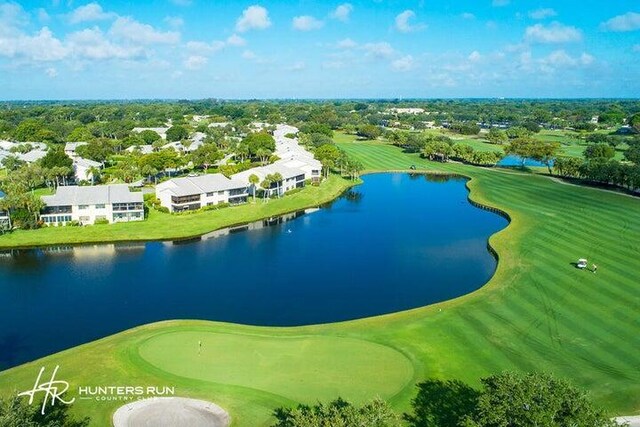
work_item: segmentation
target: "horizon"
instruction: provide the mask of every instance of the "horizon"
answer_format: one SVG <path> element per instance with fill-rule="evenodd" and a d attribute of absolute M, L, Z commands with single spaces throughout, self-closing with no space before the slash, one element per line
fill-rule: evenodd
<path fill-rule="evenodd" d="M 231 99 L 488 99 L 634 99 L 640 97 L 640 81 L 635 70 L 640 69 L 640 11 L 636 1 L 624 0 L 604 6 L 594 0 L 575 5 L 542 0 L 523 5 L 509 0 L 448 1 L 431 4 L 423 1 L 395 0 L 341 0 L 334 2 L 287 2 L 283 0 L 233 1 L 217 4 L 196 0 L 158 0 L 140 3 L 118 0 L 72 2 L 56 0 L 0 1 L 0 90 L 2 101 L 50 100 Z"/>

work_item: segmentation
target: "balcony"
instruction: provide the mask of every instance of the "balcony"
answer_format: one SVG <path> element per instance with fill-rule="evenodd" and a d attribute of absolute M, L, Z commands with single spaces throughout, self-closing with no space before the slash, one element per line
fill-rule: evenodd
<path fill-rule="evenodd" d="M 171 199 L 172 204 L 178 205 L 183 204 L 198 202 L 198 204 L 201 200 L 201 198 L 200 194 L 196 194 L 198 195 L 180 196 L 181 197 L 176 196 L 172 196 Z"/>
<path fill-rule="evenodd" d="M 142 210 L 143 208 L 143 204 L 134 202 L 135 203 L 113 203 L 113 208 L 111 209 L 115 212 L 122 212 L 131 211 Z"/>
<path fill-rule="evenodd" d="M 45 215 L 54 214 L 71 214 L 72 212 L 72 206 L 45 206 L 43 210 L 43 214 Z"/>

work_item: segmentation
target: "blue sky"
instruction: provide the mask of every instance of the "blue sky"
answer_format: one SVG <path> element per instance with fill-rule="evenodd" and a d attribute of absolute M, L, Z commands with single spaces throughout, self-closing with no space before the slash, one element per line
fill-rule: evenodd
<path fill-rule="evenodd" d="M 0 99 L 121 99 L 144 98 L 303 98 L 438 97 L 640 97 L 640 3 L 636 0 L 595 1 L 509 0 L 406 1 L 402 0 L 292 1 L 275 0 L 255 1 L 156 0 L 143 2 L 56 0 L 9 2 L 0 0 Z"/>

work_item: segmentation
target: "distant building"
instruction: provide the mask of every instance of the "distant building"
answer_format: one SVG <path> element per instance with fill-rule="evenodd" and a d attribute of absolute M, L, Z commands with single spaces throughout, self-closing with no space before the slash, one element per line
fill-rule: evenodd
<path fill-rule="evenodd" d="M 93 168 L 102 168 L 102 164 L 98 162 L 89 159 L 85 159 L 80 157 L 75 157 L 73 160 L 73 168 L 75 176 L 77 181 L 90 181 L 94 178 L 90 170 Z"/>
<path fill-rule="evenodd" d="M 422 108 L 391 108 L 386 111 L 388 112 L 398 114 L 421 114 L 425 112 L 426 111 Z"/>
<path fill-rule="evenodd" d="M 290 168 L 279 163 L 275 163 L 270 165 L 254 168 L 232 175 L 232 178 L 245 184 L 248 188 L 249 194 L 254 194 L 260 188 L 260 183 L 269 175 L 274 175 L 278 173 L 282 176 L 282 180 L 278 182 L 272 182 L 270 188 L 266 189 L 269 196 L 278 195 L 282 195 L 286 192 L 295 188 L 299 188 L 304 187 L 306 176 L 303 170 L 296 168 Z M 256 175 L 260 182 L 257 186 L 249 182 L 250 175 Z"/>
<path fill-rule="evenodd" d="M 137 151 L 144 155 L 152 153 L 154 151 L 154 147 L 151 145 L 140 145 L 138 146 L 132 146 L 125 149 L 126 152 L 132 153 Z"/>
<path fill-rule="evenodd" d="M 76 159 L 74 158 L 78 157 L 76 151 L 78 147 L 89 144 L 86 142 L 67 142 L 65 143 L 64 152 L 72 159 Z"/>
<path fill-rule="evenodd" d="M 170 212 L 179 212 L 189 210 L 196 210 L 206 206 L 216 205 L 222 203 L 239 204 L 247 201 L 247 186 L 244 182 L 234 179 L 230 179 L 221 174 L 206 174 L 199 176 L 191 177 L 175 178 L 161 183 L 156 186 L 156 196 L 160 201 L 162 206 L 168 208 Z"/>
<path fill-rule="evenodd" d="M 96 220 L 106 220 L 110 223 L 120 222 L 139 221 L 144 220 L 143 192 L 131 192 L 128 186 L 124 184 L 116 185 L 86 186 L 59 186 L 55 195 L 40 197 L 45 205 L 41 218 L 45 224 L 54 225 L 63 225 L 72 221 L 77 221 L 84 225 L 94 224 Z"/>
<path fill-rule="evenodd" d="M 1 229 L 5 229 L 10 226 L 10 221 L 9 212 L 5 210 L 0 209 L 0 227 Z M 3 198 L 4 200 L 5 195 L 1 190 L 0 192 L 0 202 Z"/>
<path fill-rule="evenodd" d="M 18 159 L 27 163 L 33 163 L 41 159 L 46 156 L 47 152 L 47 151 L 39 149 L 36 149 L 23 154 L 17 152 L 16 156 Z"/>
<path fill-rule="evenodd" d="M 150 130 L 156 132 L 161 138 L 166 140 L 166 133 L 169 128 L 170 127 L 136 127 L 132 129 L 132 132 L 137 133 L 139 133 L 146 130 Z"/>

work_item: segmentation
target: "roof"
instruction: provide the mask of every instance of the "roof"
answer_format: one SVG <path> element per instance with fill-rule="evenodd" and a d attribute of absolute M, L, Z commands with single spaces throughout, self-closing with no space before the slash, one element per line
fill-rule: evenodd
<path fill-rule="evenodd" d="M 86 186 L 59 186 L 55 195 L 41 197 L 42 201 L 48 206 L 62 206 L 91 204 L 131 203 L 134 202 L 143 203 L 143 196 L 142 192 L 131 192 L 128 185 L 124 184 L 116 184 L 114 185 Z"/>
<path fill-rule="evenodd" d="M 46 151 L 36 149 L 24 154 L 17 154 L 17 157 L 21 160 L 30 163 L 34 162 L 46 156 Z"/>
<path fill-rule="evenodd" d="M 83 167 L 87 168 L 96 167 L 100 167 L 103 165 L 100 163 L 89 159 L 85 159 L 79 157 L 74 160 L 74 165 Z"/>
<path fill-rule="evenodd" d="M 292 168 L 276 163 L 275 163 L 270 165 L 254 168 L 232 175 L 232 178 L 240 180 L 249 183 L 249 178 L 253 173 L 262 180 L 268 175 L 280 173 L 284 180 L 305 174 L 305 171 L 298 168 Z"/>
<path fill-rule="evenodd" d="M 78 147 L 89 144 L 86 142 L 66 142 L 65 145 L 64 151 L 75 151 Z"/>
<path fill-rule="evenodd" d="M 153 145 L 139 145 L 135 146 L 131 146 L 124 150 L 128 152 L 133 152 L 137 150 L 142 154 L 148 154 L 152 153 L 154 149 Z"/>
<path fill-rule="evenodd" d="M 242 181 L 228 178 L 221 174 L 206 174 L 201 176 L 176 178 L 169 180 L 157 185 L 157 191 L 170 191 L 173 195 L 180 196 L 185 196 L 212 192 L 229 190 L 243 188 L 247 187 Z"/>

